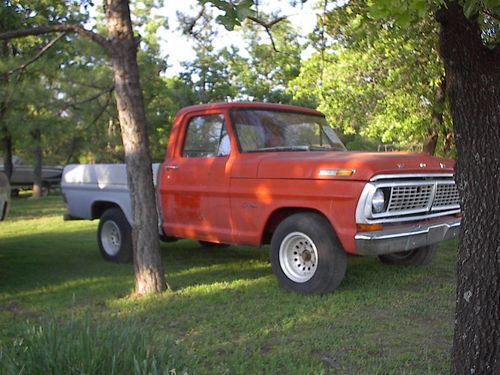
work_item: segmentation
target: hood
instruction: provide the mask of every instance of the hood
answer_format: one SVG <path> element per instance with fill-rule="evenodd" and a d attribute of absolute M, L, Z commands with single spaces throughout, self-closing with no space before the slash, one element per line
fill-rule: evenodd
<path fill-rule="evenodd" d="M 269 154 L 262 158 L 258 166 L 257 177 L 271 179 L 345 179 L 366 181 L 379 174 L 453 174 L 454 161 L 430 156 L 426 154 L 414 153 L 376 153 L 354 152 L 283 152 Z M 355 171 L 351 177 L 319 177 L 319 171 L 324 169 L 350 169 Z"/>

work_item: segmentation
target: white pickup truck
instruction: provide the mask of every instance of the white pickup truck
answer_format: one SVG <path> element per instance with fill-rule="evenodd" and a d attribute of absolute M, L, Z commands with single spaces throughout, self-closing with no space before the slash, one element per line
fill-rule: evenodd
<path fill-rule="evenodd" d="M 129 227 L 133 220 L 130 195 L 128 187 L 125 164 L 91 164 L 87 165 L 79 164 L 77 165 L 67 165 L 64 169 L 61 184 L 61 188 L 68 213 L 64 216 L 64 220 L 78 220 L 83 219 L 87 220 L 100 219 L 98 231 L 98 243 L 102 256 L 108 260 L 123 262 L 129 261 L 132 253 L 131 249 L 124 252 L 122 247 L 131 247 L 131 238 L 121 238 L 130 236 L 130 230 L 126 231 L 121 230 L 122 226 Z M 155 163 L 152 167 L 154 184 L 156 188 L 159 164 Z"/>

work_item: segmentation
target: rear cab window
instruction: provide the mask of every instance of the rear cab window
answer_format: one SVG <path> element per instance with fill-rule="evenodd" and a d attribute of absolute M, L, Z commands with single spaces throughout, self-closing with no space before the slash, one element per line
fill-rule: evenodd
<path fill-rule="evenodd" d="M 225 123 L 223 114 L 215 114 L 213 115 L 203 115 L 192 117 L 187 125 L 186 136 L 182 152 L 182 157 L 189 158 L 200 158 L 223 157 L 229 155 L 231 150 L 230 142 Z"/>

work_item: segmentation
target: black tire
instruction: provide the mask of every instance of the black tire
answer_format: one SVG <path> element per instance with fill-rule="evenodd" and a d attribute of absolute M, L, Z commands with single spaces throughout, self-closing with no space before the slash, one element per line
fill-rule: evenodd
<path fill-rule="evenodd" d="M 45 197 L 49 196 L 50 192 L 50 185 L 49 183 L 44 181 L 41 185 L 41 192 L 40 190 L 41 197 Z"/>
<path fill-rule="evenodd" d="M 217 243 L 205 241 L 199 240 L 201 241 L 198 241 L 201 246 L 205 248 L 218 249 L 228 248 L 231 245 L 221 243 Z"/>
<path fill-rule="evenodd" d="M 409 266 L 422 266 L 430 264 L 437 249 L 437 245 L 430 245 L 427 246 L 408 251 L 394 253 L 390 254 L 380 255 L 379 258 L 382 263 L 390 265 Z"/>
<path fill-rule="evenodd" d="M 131 227 L 127 219 L 120 208 L 115 207 L 106 210 L 100 218 L 97 235 L 98 244 L 102 256 L 105 260 L 118 263 L 126 263 L 132 261 L 132 240 Z"/>
<path fill-rule="evenodd" d="M 7 216 L 8 207 L 9 203 L 10 202 L 6 201 L 2 204 L 4 205 L 0 207 L 0 221 L 3 221 Z"/>
<path fill-rule="evenodd" d="M 281 222 L 278 226 L 272 237 L 270 249 L 270 259 L 273 271 L 280 285 L 289 291 L 306 294 L 320 294 L 332 292 L 338 287 L 344 278 L 346 270 L 347 257 L 329 222 L 320 215 L 312 213 L 298 213 L 290 216 Z"/>

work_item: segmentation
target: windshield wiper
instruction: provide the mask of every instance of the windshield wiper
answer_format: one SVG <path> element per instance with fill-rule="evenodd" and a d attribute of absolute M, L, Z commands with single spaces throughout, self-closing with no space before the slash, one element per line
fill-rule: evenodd
<path fill-rule="evenodd" d="M 342 147 L 328 146 L 309 146 L 310 150 L 313 151 L 345 151 L 345 149 L 341 148 Z"/>
<path fill-rule="evenodd" d="M 253 150 L 249 150 L 246 152 L 270 152 L 297 151 L 308 151 L 310 150 L 310 146 L 304 145 L 300 145 L 298 146 L 281 146 L 269 147 L 261 148 Z"/>

